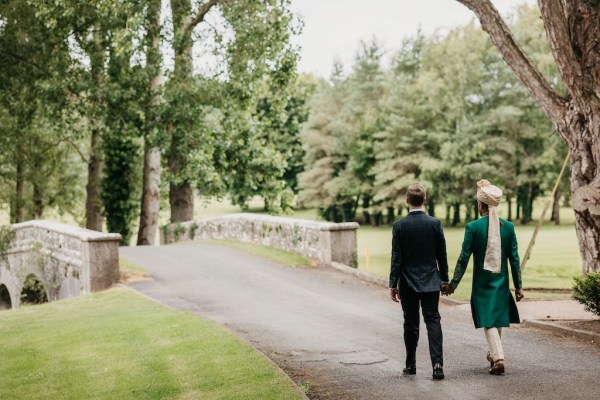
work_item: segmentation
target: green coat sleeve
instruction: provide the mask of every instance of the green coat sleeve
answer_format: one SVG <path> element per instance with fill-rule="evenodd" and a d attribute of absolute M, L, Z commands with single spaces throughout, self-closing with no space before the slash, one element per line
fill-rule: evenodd
<path fill-rule="evenodd" d="M 508 253 L 508 259 L 510 264 L 513 281 L 515 289 L 519 289 L 522 288 L 522 279 L 521 274 L 520 261 L 518 251 L 518 245 L 516 235 L 513 227 L 512 231 L 510 235 L 510 247 Z"/>
<path fill-rule="evenodd" d="M 457 261 L 452 281 L 450 283 L 453 288 L 456 288 L 460 282 L 465 272 L 468 265 L 469 260 L 473 252 L 473 241 L 471 227 L 467 224 L 465 231 L 465 234 L 461 250 L 461 253 Z"/>

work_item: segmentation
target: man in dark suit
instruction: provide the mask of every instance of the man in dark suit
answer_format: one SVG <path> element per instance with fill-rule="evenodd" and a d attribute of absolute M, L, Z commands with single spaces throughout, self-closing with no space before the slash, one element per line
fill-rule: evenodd
<path fill-rule="evenodd" d="M 406 366 L 402 372 L 407 375 L 416 375 L 416 352 L 419 336 L 419 303 L 421 307 L 428 334 L 430 356 L 433 368 L 433 379 L 443 379 L 443 339 L 438 306 L 441 287 L 448 285 L 448 268 L 445 238 L 440 221 L 427 215 L 422 208 L 426 198 L 425 188 L 421 184 L 415 183 L 410 185 L 407 191 L 407 200 L 410 210 L 408 215 L 395 223 L 393 229 L 391 268 L 389 286 L 392 301 L 401 302 L 404 318 L 404 338 L 406 350 Z"/>

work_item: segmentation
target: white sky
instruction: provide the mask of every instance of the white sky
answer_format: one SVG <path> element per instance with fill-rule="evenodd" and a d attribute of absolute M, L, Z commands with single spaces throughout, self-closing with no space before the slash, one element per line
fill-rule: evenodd
<path fill-rule="evenodd" d="M 299 68 L 300 72 L 310 72 L 325 78 L 329 77 L 335 57 L 341 60 L 347 70 L 353 59 L 360 40 L 369 40 L 375 36 L 383 47 L 387 55 L 391 55 L 400 45 L 403 38 L 414 35 L 420 27 L 427 35 L 439 29 L 446 30 L 455 26 L 468 23 L 474 16 L 471 11 L 455 0 L 292 0 L 292 9 L 303 17 L 304 27 L 302 35 L 295 40 L 302 47 Z M 509 13 L 515 6 L 525 3 L 533 4 L 536 0 L 493 0 L 502 15 Z"/>

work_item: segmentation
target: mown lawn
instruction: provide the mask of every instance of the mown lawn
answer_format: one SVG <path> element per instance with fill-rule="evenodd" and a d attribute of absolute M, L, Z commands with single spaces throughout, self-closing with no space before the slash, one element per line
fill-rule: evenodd
<path fill-rule="evenodd" d="M 581 274 L 581 261 L 574 226 L 564 226 L 544 225 L 538 235 L 532 254 L 523 271 L 523 284 L 525 288 L 556 288 L 567 289 L 571 288 L 573 276 Z M 361 226 L 358 232 L 358 245 L 359 269 L 384 278 L 389 277 L 391 244 L 391 227 L 371 227 Z M 444 228 L 447 245 L 448 260 L 451 278 L 459 255 L 464 234 L 464 227 L 458 228 Z M 472 273 L 472 257 L 469 266 L 456 292 L 453 297 L 466 301 L 470 296 Z M 516 231 L 519 244 L 519 253 L 522 259 L 534 230 L 534 226 L 517 226 Z M 530 292 L 525 295 L 529 298 L 565 298 L 569 295 Z M 369 255 L 370 268 L 367 268 L 367 251 Z"/>
<path fill-rule="evenodd" d="M 278 370 L 262 355 L 222 328 L 206 320 L 162 306 L 124 289 L 115 289 L 93 295 L 36 306 L 28 306 L 0 313 L 0 399 L 254 399 L 296 399 L 300 398 L 286 376 Z"/>

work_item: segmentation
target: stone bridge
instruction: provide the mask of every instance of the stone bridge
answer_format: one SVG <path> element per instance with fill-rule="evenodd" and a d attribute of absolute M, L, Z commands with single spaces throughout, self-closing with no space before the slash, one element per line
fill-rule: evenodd
<path fill-rule="evenodd" d="M 29 280 L 41 283 L 49 301 L 69 298 L 105 289 L 119 280 L 119 269 L 118 248 L 121 238 L 120 234 L 108 234 L 48 221 L 35 220 L 13 225 L 15 236 L 5 258 L 0 260 L 0 309 L 19 307 L 25 282 Z"/>
<path fill-rule="evenodd" d="M 161 244 L 167 244 L 179 241 L 188 240 L 226 239 L 253 243 L 273 247 L 300 254 L 310 259 L 317 260 L 321 263 L 328 264 L 338 263 L 353 267 L 357 267 L 357 250 L 356 233 L 359 225 L 353 222 L 347 223 L 334 223 L 246 213 L 240 213 L 199 220 L 164 225 L 161 230 Z"/>

